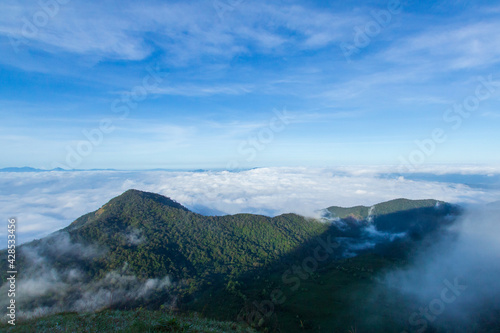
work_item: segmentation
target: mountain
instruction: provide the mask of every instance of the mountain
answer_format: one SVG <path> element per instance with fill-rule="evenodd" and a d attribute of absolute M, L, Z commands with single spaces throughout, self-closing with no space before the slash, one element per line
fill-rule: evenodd
<path fill-rule="evenodd" d="M 9 168 L 4 168 L 0 169 L 0 172 L 35 172 L 48 171 L 50 170 L 35 169 L 37 168 L 27 167 L 7 167 Z"/>
<path fill-rule="evenodd" d="M 311 221 L 294 214 L 287 214 L 272 218 L 257 215 L 241 214 L 230 216 L 205 216 L 194 213 L 176 202 L 161 195 L 134 190 L 130 190 L 113 199 L 98 210 L 79 218 L 63 231 L 68 232 L 71 238 L 85 244 L 95 244 L 109 248 L 104 271 L 116 268 L 116 263 L 127 262 L 130 270 L 143 277 L 158 277 L 168 273 L 178 279 L 206 276 L 213 274 L 237 274 L 250 268 L 263 265 L 277 259 L 306 240 L 326 231 L 326 225 Z"/>
<path fill-rule="evenodd" d="M 46 316 L 41 321 L 39 317 L 16 323 L 16 326 L 10 326 L 0 324 L 0 328 L 5 332 L 34 332 L 41 333 L 64 332 L 97 332 L 102 333 L 121 332 L 126 333 L 149 332 L 168 332 L 191 333 L 209 332 L 226 333 L 256 333 L 256 331 L 241 323 L 227 322 L 218 321 L 191 315 L 174 314 L 161 311 L 149 311 L 139 310 L 128 311 L 108 310 L 102 311 L 95 313 L 63 313 Z"/>
<path fill-rule="evenodd" d="M 96 211 L 80 217 L 67 227 L 44 238 L 18 247 L 19 282 L 24 291 L 18 300 L 25 315 L 47 314 L 69 311 L 92 311 L 106 309 L 128 310 L 138 308 L 196 313 L 221 320 L 239 320 L 261 329 L 291 332 L 317 328 L 325 323 L 342 330 L 355 318 L 351 310 L 357 308 L 348 301 L 386 268 L 404 264 L 419 243 L 453 222 L 461 212 L 456 206 L 433 200 L 413 200 L 398 199 L 370 207 L 361 206 L 350 208 L 331 207 L 326 210 L 334 218 L 331 222 L 311 219 L 294 214 L 284 214 L 273 218 L 260 215 L 242 214 L 219 216 L 205 216 L 194 213 L 172 199 L 153 193 L 130 190 L 108 202 Z M 310 302 L 324 305 L 324 315 L 308 316 Z M 268 316 L 262 304 L 273 305 Z M 332 323 L 331 310 L 339 314 Z M 323 288 L 337 291 L 325 294 Z M 282 304 L 278 299 L 290 300 Z M 6 291 L 4 283 L 0 292 Z"/>
<path fill-rule="evenodd" d="M 399 212 L 415 209 L 425 208 L 437 206 L 441 204 L 445 204 L 444 202 L 435 200 L 412 200 L 400 198 L 377 204 L 371 207 L 365 206 L 358 206 L 347 208 L 333 206 L 326 208 L 326 212 L 330 213 L 331 217 L 344 219 L 350 217 L 358 219 L 366 219 L 370 216 L 383 215 Z"/>
<path fill-rule="evenodd" d="M 0 169 L 0 172 L 15 172 L 19 173 L 32 172 L 42 172 L 61 171 L 117 171 L 114 169 L 64 169 L 59 167 L 51 169 L 41 169 L 29 167 L 6 167 L 8 168 L 4 168 Z"/>
<path fill-rule="evenodd" d="M 460 207 L 456 206 L 440 201 L 430 199 L 424 200 L 397 199 L 381 203 L 370 207 L 364 206 L 358 206 L 347 208 L 333 206 L 324 210 L 323 217 L 328 220 L 341 220 L 343 224 L 348 220 L 350 225 L 355 224 L 368 224 L 373 225 L 376 230 L 380 232 L 401 233 L 410 233 L 415 237 L 426 234 L 434 230 L 440 226 L 439 219 L 447 215 L 458 215 L 461 211 Z"/>

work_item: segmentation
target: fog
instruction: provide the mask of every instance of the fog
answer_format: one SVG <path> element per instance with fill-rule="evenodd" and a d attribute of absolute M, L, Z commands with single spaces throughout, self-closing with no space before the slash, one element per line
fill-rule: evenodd
<path fill-rule="evenodd" d="M 380 280 L 380 284 L 372 293 L 370 303 L 375 306 L 384 296 L 391 301 L 393 308 L 388 309 L 397 315 L 409 332 L 425 332 L 435 330 L 441 331 L 466 332 L 474 331 L 479 323 L 485 325 L 497 318 L 500 312 L 500 240 L 500 204 L 469 206 L 461 217 L 443 233 L 429 242 L 423 242 L 419 252 L 407 267 L 386 273 Z"/>
<path fill-rule="evenodd" d="M 16 305 L 18 309 L 17 316 L 21 318 L 30 318 L 53 313 L 68 311 L 92 311 L 121 305 L 135 301 L 146 301 L 159 293 L 168 293 L 169 289 L 173 284 L 169 276 L 150 279 L 140 279 L 129 270 L 128 265 L 125 261 L 121 268 L 107 272 L 101 279 L 90 279 L 86 267 L 92 260 L 101 258 L 107 254 L 107 249 L 71 241 L 68 233 L 62 231 L 54 233 L 38 243 L 18 248 L 21 260 L 17 264 L 22 267 L 18 276 L 16 290 Z M 139 231 L 134 230 L 130 233 L 123 235 L 132 242 L 140 242 Z M 8 284 L 4 283 L 0 289 L 0 293 L 7 295 Z M 2 298 L 0 306 L 7 306 L 9 299 Z M 172 300 L 166 297 L 167 302 Z"/>

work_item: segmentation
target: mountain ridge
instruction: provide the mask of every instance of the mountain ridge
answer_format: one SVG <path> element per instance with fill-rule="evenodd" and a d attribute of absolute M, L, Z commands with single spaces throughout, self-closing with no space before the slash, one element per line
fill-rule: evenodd
<path fill-rule="evenodd" d="M 198 311 L 220 320 L 233 320 L 253 306 L 252 300 L 268 296 L 277 283 L 288 285 L 292 280 L 282 277 L 283 272 L 300 269 L 300 264 L 318 255 L 318 249 L 328 254 L 328 260 L 319 271 L 332 275 L 332 281 L 345 280 L 345 271 L 338 269 L 350 258 L 359 257 L 362 263 L 368 255 L 370 266 L 381 266 L 404 259 L 417 240 L 451 221 L 445 218 L 450 213 L 447 204 L 438 208 L 430 202 L 396 201 L 389 207 L 401 207 L 409 209 L 378 216 L 371 229 L 364 223 L 351 223 L 348 218 L 339 225 L 290 213 L 272 217 L 250 214 L 207 216 L 192 212 L 181 204 L 163 195 L 131 189 L 110 200 L 97 210 L 82 216 L 65 228 L 42 239 L 18 247 L 18 264 L 24 268 L 19 277 L 23 280 L 47 281 L 59 288 L 56 293 L 51 288 L 39 290 L 30 298 L 25 295 L 24 309 L 32 311 L 42 307 L 54 312 L 69 311 L 81 311 L 83 303 L 91 307 L 86 310 L 149 308 L 154 309 L 165 307 L 182 311 Z M 249 321 L 255 327 L 271 325 L 269 320 Z M 93 300 L 103 294 L 107 296 L 97 301 Z M 400 224 L 401 215 L 406 220 Z M 377 232 L 378 225 L 384 228 Z M 420 204 L 426 207 L 414 208 Z"/>
<path fill-rule="evenodd" d="M 378 203 L 371 206 L 358 205 L 349 207 L 331 206 L 325 209 L 325 211 L 329 212 L 333 218 L 344 218 L 351 217 L 359 219 L 365 219 L 371 216 L 378 215 L 389 214 L 412 209 L 425 208 L 449 203 L 443 201 L 432 199 L 422 199 L 414 200 L 403 198 L 398 198 Z"/>

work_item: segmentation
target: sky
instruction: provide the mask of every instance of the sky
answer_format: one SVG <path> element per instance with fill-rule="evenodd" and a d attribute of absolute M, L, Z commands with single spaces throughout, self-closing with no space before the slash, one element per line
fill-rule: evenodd
<path fill-rule="evenodd" d="M 103 1 L 55 0 L 31 1 L 5 0 L 0 4 L 0 167 L 23 167 L 77 169 L 108 168 L 135 170 L 160 168 L 173 169 L 241 169 L 257 167 L 331 167 L 344 165 L 396 165 L 412 172 L 433 164 L 500 165 L 498 150 L 500 117 L 500 6 L 491 1 L 258 1 L 236 0 L 195 1 Z"/>

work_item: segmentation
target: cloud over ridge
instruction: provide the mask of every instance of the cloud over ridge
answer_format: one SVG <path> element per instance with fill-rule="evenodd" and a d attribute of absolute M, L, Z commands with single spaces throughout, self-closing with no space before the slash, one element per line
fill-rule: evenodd
<path fill-rule="evenodd" d="M 446 181 L 410 179 L 411 175 L 401 175 L 386 173 L 391 169 L 359 167 L 339 168 L 326 169 L 312 168 L 263 168 L 237 172 L 221 171 L 188 172 L 176 171 L 102 171 L 15 173 L 0 173 L 0 182 L 4 191 L 0 191 L 1 213 L 5 218 L 17 217 L 20 240 L 24 242 L 35 238 L 39 238 L 68 225 L 83 214 L 96 210 L 112 198 L 132 188 L 161 194 L 171 198 L 198 213 L 209 215 L 219 215 L 241 213 L 253 213 L 273 216 L 285 213 L 292 212 L 308 216 L 318 216 L 318 210 L 334 205 L 340 206 L 371 205 L 396 198 L 421 199 L 430 198 L 455 203 L 471 203 L 496 201 L 500 196 L 500 190 L 477 187 Z M 482 178 L 498 181 L 498 172 L 490 168 L 483 169 L 464 167 L 463 169 L 435 168 L 434 173 L 449 173 L 482 174 Z M 132 233 L 128 241 L 139 242 L 141 237 Z"/>

